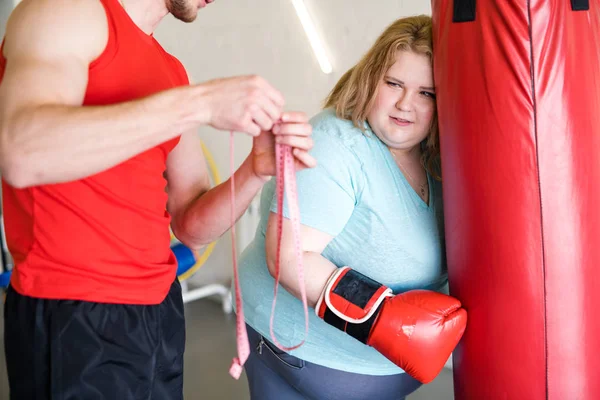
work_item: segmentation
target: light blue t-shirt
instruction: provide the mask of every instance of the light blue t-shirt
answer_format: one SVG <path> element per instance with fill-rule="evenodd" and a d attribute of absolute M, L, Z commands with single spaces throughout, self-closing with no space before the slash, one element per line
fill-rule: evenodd
<path fill-rule="evenodd" d="M 419 288 L 443 291 L 447 281 L 443 244 L 441 185 L 429 176 L 430 204 L 426 204 L 411 187 L 397 166 L 388 148 L 368 127 L 365 133 L 353 126 L 351 121 L 338 119 L 332 110 L 324 110 L 312 119 L 314 146 L 310 153 L 317 159 L 318 167 L 297 172 L 298 199 L 302 223 L 335 237 L 321 254 L 339 267 L 348 266 L 389 287 L 396 293 Z M 388 375 L 404 372 L 375 350 L 323 321 L 309 307 L 309 332 L 305 344 L 289 353 L 309 362 L 340 370 L 371 375 Z M 254 240 L 244 251 L 239 260 L 240 280 L 246 322 L 270 341 L 269 327 L 275 281 L 268 271 L 265 255 L 265 237 L 267 222 L 270 212 L 277 212 L 274 178 L 265 185 L 261 196 L 259 225 Z M 303 302 L 279 286 L 274 321 L 274 330 L 277 340 L 286 347 L 300 343 L 304 337 L 305 329 Z M 289 216 L 286 204 L 283 215 Z"/>

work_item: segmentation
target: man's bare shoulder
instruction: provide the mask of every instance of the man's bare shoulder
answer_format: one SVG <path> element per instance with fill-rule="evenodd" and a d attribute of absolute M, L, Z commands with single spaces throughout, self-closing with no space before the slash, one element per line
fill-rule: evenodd
<path fill-rule="evenodd" d="M 108 29 L 106 12 L 100 0 L 23 0 L 15 9 L 7 22 L 4 51 L 4 55 L 8 60 L 13 56 L 18 57 L 51 58 L 69 55 L 91 61 L 102 52 L 106 44 L 108 36 Z"/>

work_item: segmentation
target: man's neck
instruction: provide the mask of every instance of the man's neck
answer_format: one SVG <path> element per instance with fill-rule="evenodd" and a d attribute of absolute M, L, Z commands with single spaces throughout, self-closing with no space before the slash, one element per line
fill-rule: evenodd
<path fill-rule="evenodd" d="M 148 35 L 153 34 L 156 28 L 161 21 L 168 13 L 165 2 L 165 0 L 119 0 L 123 7 L 130 17 L 139 28 Z"/>

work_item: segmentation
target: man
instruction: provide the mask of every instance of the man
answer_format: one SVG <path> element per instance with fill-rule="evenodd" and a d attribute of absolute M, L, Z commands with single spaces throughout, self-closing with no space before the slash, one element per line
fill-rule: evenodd
<path fill-rule="evenodd" d="M 308 153 L 312 145 L 310 124 L 302 113 L 282 112 L 284 101 L 281 94 L 260 77 L 234 77 L 190 86 L 185 69 L 176 58 L 165 52 L 151 34 L 167 13 L 189 23 L 210 0 L 23 0 L 8 21 L 0 64 L 0 167 L 2 175 L 6 233 L 16 265 L 5 303 L 5 344 L 11 399 L 182 399 L 185 330 L 180 286 L 175 276 L 176 261 L 170 249 L 169 225 L 183 243 L 194 250 L 216 239 L 230 228 L 230 182 L 211 188 L 195 129 L 206 124 L 219 130 L 243 132 L 253 136 L 253 150 L 235 173 L 236 218 L 240 216 L 269 176 L 275 175 L 274 142 L 292 145 L 298 168 L 314 167 L 315 161 Z"/>

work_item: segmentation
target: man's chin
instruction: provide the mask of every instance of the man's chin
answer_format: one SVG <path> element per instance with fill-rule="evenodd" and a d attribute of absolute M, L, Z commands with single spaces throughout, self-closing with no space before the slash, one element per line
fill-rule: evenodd
<path fill-rule="evenodd" d="M 198 10 L 194 9 L 190 9 L 185 11 L 181 10 L 180 12 L 172 12 L 174 11 L 169 12 L 173 15 L 173 17 L 180 21 L 188 23 L 194 22 L 197 18 L 198 12 Z"/>
<path fill-rule="evenodd" d="M 192 13 L 194 14 L 179 15 L 173 14 L 174 17 L 178 20 L 183 22 L 188 23 L 194 22 L 197 18 L 197 13 Z"/>

